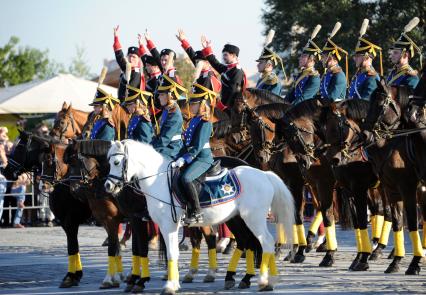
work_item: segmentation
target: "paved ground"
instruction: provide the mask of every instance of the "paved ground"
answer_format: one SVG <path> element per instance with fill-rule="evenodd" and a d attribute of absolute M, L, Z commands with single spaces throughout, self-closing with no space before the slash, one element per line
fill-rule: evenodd
<path fill-rule="evenodd" d="M 66 246 L 66 239 L 60 227 L 50 228 L 0 229 L 0 294 L 123 294 L 122 288 L 113 290 L 102 291 L 97 288 L 105 275 L 107 257 L 106 248 L 100 246 L 106 235 L 102 228 L 85 226 L 80 229 L 80 238 L 81 252 L 84 269 L 84 276 L 79 287 L 68 289 L 61 289 L 57 288 L 67 269 Z M 320 253 L 309 253 L 305 263 L 297 265 L 286 262 L 279 262 L 280 280 L 274 292 L 278 294 L 299 294 L 326 293 L 330 294 L 345 293 L 372 293 L 390 294 L 401 293 L 426 294 L 426 282 L 425 271 L 419 276 L 405 276 L 404 272 L 410 260 L 410 248 L 406 240 L 407 257 L 403 260 L 401 273 L 386 276 L 383 272 L 390 261 L 385 259 L 370 264 L 370 271 L 358 273 L 346 271 L 354 255 L 353 236 L 351 231 L 344 232 L 339 230 L 337 234 L 340 249 L 336 255 L 336 263 L 334 267 L 325 269 L 317 267 L 322 257 Z M 201 269 L 199 278 L 193 284 L 182 284 L 181 294 L 219 294 L 256 293 L 257 285 L 253 284 L 250 290 L 241 291 L 237 289 L 226 291 L 222 288 L 229 256 L 218 254 L 219 268 L 216 282 L 208 284 L 201 283 L 205 270 Z M 160 278 L 165 271 L 158 263 L 155 252 L 151 256 L 151 281 L 147 286 L 146 293 L 153 294 L 159 293 L 163 284 Z M 188 268 L 190 257 L 190 252 L 182 252 L 180 263 L 181 277 Z M 130 244 L 123 254 L 123 259 L 127 272 L 130 268 Z M 201 256 L 201 265 L 207 265 L 207 257 L 205 247 Z M 242 259 L 237 280 L 242 278 L 245 264 Z"/>

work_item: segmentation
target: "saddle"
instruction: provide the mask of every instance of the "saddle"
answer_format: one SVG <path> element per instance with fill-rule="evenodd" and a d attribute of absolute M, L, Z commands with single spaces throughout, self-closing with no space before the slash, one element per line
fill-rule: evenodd
<path fill-rule="evenodd" d="M 221 160 L 216 160 L 209 170 L 196 179 L 194 181 L 199 199 L 201 208 L 214 206 L 234 199 L 240 196 L 240 184 L 235 174 L 227 169 L 221 166 Z M 183 207 L 188 204 L 188 200 L 184 199 L 185 194 L 183 194 L 184 190 L 179 180 L 180 173 L 178 172 L 173 176 L 172 183 L 172 188 L 174 194 Z"/>

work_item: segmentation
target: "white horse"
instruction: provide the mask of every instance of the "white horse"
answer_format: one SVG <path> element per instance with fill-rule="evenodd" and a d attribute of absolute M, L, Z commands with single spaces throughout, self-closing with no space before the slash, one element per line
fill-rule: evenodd
<path fill-rule="evenodd" d="M 170 166 L 168 161 L 150 145 L 130 140 L 113 142 L 108 154 L 110 172 L 105 184 L 106 191 L 117 195 L 126 183 L 137 182 L 140 189 L 146 196 L 148 210 L 153 221 L 158 224 L 166 244 L 168 261 L 168 279 L 161 294 L 174 294 L 180 287 L 179 283 L 178 262 L 179 253 L 178 244 L 178 232 L 180 225 L 180 220 L 184 212 L 181 207 L 176 206 L 176 218 L 172 218 L 171 197 L 168 181 L 167 171 Z M 292 230 L 294 222 L 294 207 L 293 198 L 289 190 L 280 178 L 272 172 L 266 172 L 247 166 L 240 166 L 232 169 L 238 178 L 242 188 L 240 197 L 232 201 L 216 206 L 202 209 L 204 224 L 193 224 L 193 226 L 203 226 L 223 223 L 233 217 L 240 215 L 254 235 L 258 238 L 263 251 L 258 284 L 260 290 L 272 290 L 278 274 L 275 262 L 274 251 L 274 238 L 268 230 L 266 219 L 270 208 L 279 223 L 283 224 L 288 237 L 292 237 Z M 176 199 L 173 199 L 175 204 L 178 204 Z"/>

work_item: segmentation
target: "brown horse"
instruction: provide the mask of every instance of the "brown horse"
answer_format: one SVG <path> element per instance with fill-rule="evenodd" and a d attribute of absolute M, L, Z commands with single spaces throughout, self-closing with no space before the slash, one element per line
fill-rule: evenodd
<path fill-rule="evenodd" d="M 369 268 L 368 259 L 372 251 L 367 226 L 368 226 L 367 207 L 368 201 L 368 190 L 376 185 L 378 181 L 371 164 L 366 157 L 360 142 L 361 127 L 369 109 L 369 102 L 364 100 L 348 100 L 337 103 L 333 103 L 331 107 L 327 107 L 326 120 L 326 139 L 327 149 L 325 155 L 328 160 L 332 165 L 334 174 L 339 185 L 343 187 L 344 192 L 343 196 L 348 198 L 353 225 L 355 232 L 355 238 L 357 245 L 357 254 L 349 269 L 356 271 L 364 271 Z M 386 234 L 385 232 L 385 236 L 381 241 L 380 249 L 383 249 Z M 391 221 L 390 216 L 386 216 L 387 228 Z M 374 217 L 380 216 L 373 213 Z M 373 191 L 372 197 L 376 196 Z"/>
<path fill-rule="evenodd" d="M 84 127 L 89 117 L 89 113 L 79 110 L 74 109 L 72 106 L 64 102 L 60 111 L 57 113 L 52 130 L 50 131 L 50 135 L 57 139 L 62 141 L 77 137 L 82 136 Z"/>
<path fill-rule="evenodd" d="M 368 156 L 383 186 L 391 207 L 395 246 L 394 259 L 385 272 L 389 273 L 398 272 L 401 259 L 405 256 L 403 237 L 403 209 L 405 209 L 409 232 L 412 243 L 414 256 L 406 272 L 407 275 L 419 274 L 420 270 L 419 262 L 423 256 L 422 246 L 418 232 L 417 205 L 416 193 L 418 182 L 418 178 L 416 174 L 416 167 L 410 159 L 413 155 L 409 147 L 412 136 L 407 136 L 405 126 L 402 117 L 409 105 L 409 97 L 408 88 L 401 86 L 397 88 L 389 87 L 382 80 L 373 94 L 366 122 L 364 133 L 371 144 L 367 150 Z"/>

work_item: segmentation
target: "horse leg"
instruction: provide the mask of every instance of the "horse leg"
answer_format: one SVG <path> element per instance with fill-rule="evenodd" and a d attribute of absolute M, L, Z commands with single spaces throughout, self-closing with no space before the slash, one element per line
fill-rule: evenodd
<path fill-rule="evenodd" d="M 274 248 L 274 239 L 267 227 L 266 218 L 265 218 L 267 211 L 264 215 L 259 212 L 259 214 L 245 214 L 241 216 L 245 222 L 247 226 L 258 240 L 262 248 L 262 259 L 260 267 L 260 277 L 258 281 L 259 291 L 266 291 L 273 290 L 273 286 L 275 282 L 276 277 L 278 276 L 278 272 L 275 261 Z"/>
<path fill-rule="evenodd" d="M 374 250 L 370 256 L 369 260 L 374 261 L 378 259 L 383 256 L 383 251 L 386 247 L 388 243 L 389 236 L 392 226 L 392 215 L 388 199 L 382 186 L 379 186 L 378 190 L 380 194 L 381 200 L 384 219 L 383 225 L 380 234 L 380 238 L 377 246 Z"/>
<path fill-rule="evenodd" d="M 373 249 L 375 249 L 379 242 L 384 222 L 383 203 L 382 205 L 380 194 L 377 188 L 370 188 L 369 190 L 367 202 L 368 207 L 371 213 L 371 221 Z"/>
<path fill-rule="evenodd" d="M 63 279 L 59 287 L 62 288 L 69 288 L 73 286 L 78 286 L 80 280 L 82 276 L 82 269 L 80 260 L 79 249 L 78 236 L 79 222 L 73 219 L 72 216 L 67 216 L 67 217 L 62 226 L 62 227 L 66 234 L 67 239 L 68 257 L 68 271 L 66 275 Z"/>
<path fill-rule="evenodd" d="M 345 193 L 342 197 L 347 196 L 349 200 L 348 201 L 352 219 L 354 229 L 356 246 L 357 248 L 357 254 L 356 256 L 349 267 L 349 270 L 353 270 L 354 266 L 358 264 L 360 260 L 361 256 L 361 238 L 359 225 L 357 215 L 357 209 L 355 205 L 355 201 L 353 196 Z"/>
<path fill-rule="evenodd" d="M 305 252 L 307 253 L 311 251 L 315 248 L 315 243 L 314 239 L 317 233 L 318 233 L 318 239 L 316 243 L 320 245 L 324 242 L 323 240 L 325 239 L 324 235 L 320 236 L 318 232 L 320 227 L 323 222 L 322 211 L 321 213 L 320 207 L 318 201 L 316 197 L 318 195 L 317 190 L 313 187 L 309 185 L 305 187 L 310 191 L 310 192 L 312 196 L 313 204 L 317 212 L 311 224 L 306 238 L 307 242 L 307 247 Z"/>
<path fill-rule="evenodd" d="M 404 206 L 408 224 L 409 234 L 412 244 L 413 254 L 413 258 L 408 268 L 405 273 L 407 275 L 418 275 L 420 272 L 420 268 L 419 263 L 424 256 L 422 245 L 420 237 L 418 230 L 417 208 L 416 183 L 411 183 L 410 187 L 407 183 L 404 189 L 403 195 L 404 197 Z"/>
<path fill-rule="evenodd" d="M 392 226 L 394 234 L 394 257 L 391 263 L 385 271 L 385 273 L 394 273 L 399 271 L 399 265 L 401 260 L 405 255 L 404 241 L 403 228 L 403 201 L 393 201 L 390 205 L 392 216 Z"/>
<path fill-rule="evenodd" d="M 107 273 L 99 289 L 119 288 L 122 272 L 122 266 L 121 257 L 119 252 L 120 248 L 119 246 L 118 229 L 120 222 L 117 218 L 111 217 L 107 217 L 104 221 L 105 228 L 107 232 L 108 236 L 108 266 Z"/>
<path fill-rule="evenodd" d="M 187 273 L 184 277 L 182 281 L 182 283 L 192 283 L 195 275 L 198 271 L 199 267 L 199 263 L 200 249 L 202 238 L 202 233 L 199 227 L 188 227 L 187 229 L 192 247 L 192 253 L 191 257 L 190 268 Z"/>
<path fill-rule="evenodd" d="M 207 283 L 214 282 L 217 270 L 216 243 L 216 236 L 212 228 L 208 226 L 209 227 L 202 227 L 201 230 L 202 232 L 208 247 L 209 268 L 208 272 L 204 278 L 202 282 Z"/>
<path fill-rule="evenodd" d="M 365 271 L 369 269 L 368 258 L 372 251 L 372 248 L 368 232 L 367 202 L 368 194 L 367 188 L 363 189 L 361 188 L 355 191 L 355 196 L 354 200 L 356 209 L 356 218 L 358 225 L 360 242 L 360 246 L 359 250 L 360 255 L 359 262 L 353 266 L 352 270 L 357 271 Z"/>
<path fill-rule="evenodd" d="M 136 235 L 135 240 L 137 246 L 136 253 L 135 265 L 134 267 L 138 269 L 138 274 L 134 273 L 134 274 L 138 276 L 137 280 L 134 284 L 133 288 L 131 289 L 132 293 L 141 293 L 145 288 L 145 283 L 150 281 L 149 258 L 148 260 L 149 244 L 150 239 L 149 230 L 149 222 L 143 221 L 139 218 L 134 218 L 133 223 L 136 228 L 133 233 Z M 132 276 L 133 278 L 133 266 L 132 268 Z M 132 244 L 134 241 L 132 239 Z M 132 228 L 133 230 L 133 224 Z"/>
<path fill-rule="evenodd" d="M 179 279 L 178 263 L 179 253 L 179 247 L 178 228 L 179 224 L 175 223 L 171 220 L 162 220 L 158 225 L 161 232 L 163 236 L 167 252 L 168 266 L 168 276 L 167 281 L 162 290 L 161 294 L 174 294 L 180 288 Z"/>
<path fill-rule="evenodd" d="M 126 292 L 130 292 L 133 288 L 137 281 L 140 277 L 141 270 L 140 261 L 141 258 L 140 253 L 138 248 L 139 246 L 139 240 L 138 242 L 139 236 L 139 232 L 140 228 L 138 224 L 139 219 L 138 218 L 132 217 L 130 221 L 132 244 L 132 261 L 131 274 L 126 283 L 127 283 L 126 287 L 124 291 Z"/>
<path fill-rule="evenodd" d="M 297 245 L 294 241 L 293 246 L 297 251 L 289 262 L 294 263 L 300 263 L 304 262 L 305 258 L 304 252 L 307 247 L 307 241 L 305 237 L 305 232 L 303 223 L 304 213 L 304 205 L 303 186 L 303 182 L 299 182 L 301 183 L 297 183 L 297 187 L 292 191 L 295 202 L 295 212 L 296 210 L 295 219 L 295 225 L 293 231 L 294 231 L 293 235 L 295 239 L 297 236 Z"/>

